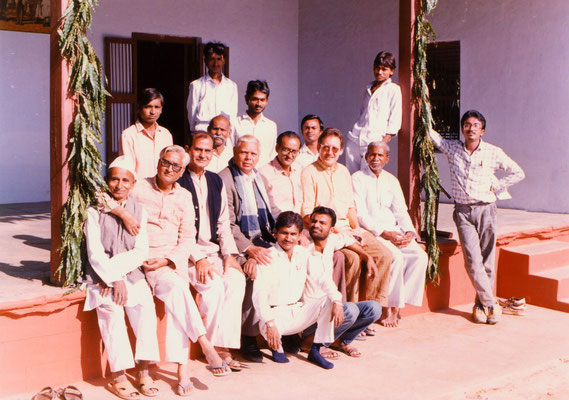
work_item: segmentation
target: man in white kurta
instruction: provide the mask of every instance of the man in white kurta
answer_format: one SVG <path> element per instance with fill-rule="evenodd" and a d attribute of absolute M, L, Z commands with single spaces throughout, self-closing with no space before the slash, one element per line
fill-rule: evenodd
<path fill-rule="evenodd" d="M 330 276 L 320 274 L 312 279 L 312 284 L 320 288 L 324 294 L 316 298 L 303 298 L 304 288 L 308 281 L 308 268 L 309 254 L 308 250 L 298 245 L 299 235 L 304 223 L 300 215 L 288 210 L 279 215 L 275 227 L 277 242 L 270 250 L 272 261 L 270 265 L 258 265 L 253 290 L 253 304 L 259 315 L 260 320 L 259 325 L 261 333 L 267 340 L 272 350 L 274 361 L 284 363 L 288 362 L 283 350 L 280 339 L 282 335 L 289 335 L 298 333 L 317 322 L 313 346 L 309 353 L 308 360 L 326 369 L 333 368 L 333 364 L 324 359 L 319 352 L 322 343 L 331 343 L 334 339 L 334 327 L 343 321 L 343 307 L 341 301 L 341 295 L 336 288 Z"/>
<path fill-rule="evenodd" d="M 226 47 L 221 43 L 213 43 L 209 42 L 204 47 L 204 60 L 207 67 L 208 71 L 204 76 L 191 82 L 187 102 L 187 108 L 190 131 L 205 131 L 211 119 L 220 114 L 225 116 L 230 120 L 234 120 L 237 114 L 238 96 L 237 84 L 225 76 L 222 71 L 226 61 L 225 57 Z"/>
<path fill-rule="evenodd" d="M 229 161 L 233 156 L 232 128 L 229 119 L 222 115 L 218 115 L 211 120 L 207 130 L 214 138 L 214 148 L 212 154 L 211 160 L 205 169 L 212 172 L 217 173 L 227 167 Z"/>
<path fill-rule="evenodd" d="M 369 144 L 365 157 L 367 165 L 352 176 L 354 195 L 360 224 L 376 236 L 379 241 L 389 248 L 393 256 L 388 301 L 389 311 L 384 312 L 380 321 L 385 326 L 397 326 L 399 317 L 399 309 L 408 304 L 420 307 L 422 303 L 425 281 L 425 275 L 428 259 L 426 254 L 416 241 L 417 235 L 409 215 L 400 184 L 396 177 L 383 169 L 389 160 L 389 146 L 380 140 Z"/>
<path fill-rule="evenodd" d="M 87 269 L 87 287 L 84 311 L 96 310 L 100 330 L 107 354 L 109 365 L 114 381 L 108 385 L 110 391 L 114 393 L 119 390 L 125 393 L 132 393 L 137 391 L 126 379 L 125 370 L 133 368 L 136 359 L 139 369 L 138 383 L 140 392 L 156 395 L 158 391 L 148 374 L 148 362 L 157 362 L 160 358 L 156 331 L 157 321 L 152 294 L 140 266 L 148 257 L 147 212 L 129 197 L 130 192 L 135 183 L 135 167 L 131 160 L 123 156 L 117 158 L 110 166 L 108 172 L 108 185 L 114 199 L 138 216 L 140 227 L 139 233 L 135 237 L 129 234 L 120 220 L 115 216 L 101 212 L 93 207 L 89 207 L 85 227 L 86 249 L 89 262 Z M 134 359 L 127 331 L 124 315 L 125 310 L 136 337 L 136 350 Z"/>
<path fill-rule="evenodd" d="M 198 293 L 198 305 L 206 328 L 207 336 L 222 358 L 233 368 L 240 369 L 240 363 L 232 358 L 228 348 L 235 349 L 240 347 L 241 323 L 241 312 L 245 288 L 245 276 L 236 258 L 238 251 L 231 231 L 227 203 L 227 195 L 221 179 L 217 174 L 205 170 L 212 157 L 213 150 L 213 137 L 207 133 L 197 133 L 193 138 L 191 146 L 188 150 L 190 157 L 190 163 L 178 183 L 192 194 L 193 203 L 196 215 L 197 242 L 190 252 L 189 272 L 190 282 Z"/>

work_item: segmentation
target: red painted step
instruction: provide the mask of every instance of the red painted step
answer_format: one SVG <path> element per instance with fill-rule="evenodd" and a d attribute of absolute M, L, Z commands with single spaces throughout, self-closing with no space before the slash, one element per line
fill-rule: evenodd
<path fill-rule="evenodd" d="M 505 247 L 500 250 L 500 262 L 504 257 L 504 261 L 513 266 L 520 265 L 527 265 L 529 269 L 528 272 L 533 273 L 562 266 L 569 264 L 569 243 L 555 240 L 548 240 L 520 246 L 510 247 Z"/>

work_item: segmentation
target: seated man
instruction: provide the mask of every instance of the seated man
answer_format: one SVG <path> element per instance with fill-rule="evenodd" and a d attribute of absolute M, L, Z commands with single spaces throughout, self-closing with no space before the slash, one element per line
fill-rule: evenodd
<path fill-rule="evenodd" d="M 323 123 L 320 117 L 314 114 L 308 114 L 302 119 L 301 128 L 302 135 L 304 139 L 304 143 L 300 150 L 295 162 L 301 171 L 307 166 L 316 161 L 318 157 L 318 139 L 323 131 Z"/>
<path fill-rule="evenodd" d="M 389 147 L 384 141 L 376 141 L 369 144 L 365 157 L 368 167 L 356 172 L 352 177 L 355 200 L 360 224 L 372 233 L 391 251 L 393 259 L 391 269 L 388 303 L 389 309 L 385 308 L 380 321 L 382 325 L 389 327 L 396 327 L 400 318 L 399 309 L 408 304 L 416 306 L 421 306 L 423 298 L 426 271 L 428 259 L 427 255 L 415 240 L 417 236 L 409 215 L 401 187 L 397 178 L 382 168 L 389 162 Z"/>
<path fill-rule="evenodd" d="M 261 264 L 271 264 L 271 259 L 269 248 L 275 240 L 272 233 L 274 226 L 274 220 L 270 210 L 270 202 L 263 182 L 255 169 L 259 159 L 259 140 L 251 135 L 246 135 L 239 138 L 234 148 L 234 156 L 229 162 L 229 166 L 218 174 L 222 179 L 227 194 L 229 215 L 231 230 L 239 252 Z M 248 276 L 245 295 L 243 302 L 243 315 L 241 352 L 246 359 L 253 362 L 262 362 L 262 354 L 257 346 L 256 337 L 260 332 L 258 324 L 259 319 L 254 310 L 251 300 L 252 288 L 256 273 L 253 262 L 244 265 L 244 271 Z"/>
<path fill-rule="evenodd" d="M 387 299 L 389 283 L 389 270 L 391 262 L 391 253 L 386 247 L 376 240 L 374 236 L 359 226 L 353 195 L 351 190 L 352 184 L 351 177 L 346 167 L 338 163 L 338 159 L 343 152 L 344 147 L 343 134 L 336 128 L 327 128 L 318 139 L 319 156 L 317 161 L 305 168 L 302 173 L 303 202 L 302 211 L 307 227 L 310 223 L 310 215 L 316 206 L 324 206 L 332 209 L 336 212 L 337 218 L 336 231 L 349 233 L 360 241 L 365 253 L 359 254 L 349 249 L 342 249 L 346 260 L 346 278 L 347 300 L 354 303 L 360 300 L 376 300 L 383 306 L 387 306 Z M 368 274 L 362 275 L 362 263 L 369 263 L 367 259 L 372 259 L 378 270 L 371 274 L 372 270 L 368 265 Z M 360 295 L 359 290 L 360 278 L 365 278 L 365 286 Z"/>
<path fill-rule="evenodd" d="M 270 163 L 262 167 L 259 171 L 264 182 L 268 193 L 271 205 L 271 212 L 275 218 L 283 211 L 293 211 L 299 213 L 302 202 L 301 171 L 294 162 L 299 151 L 301 142 L 297 134 L 291 131 L 287 131 L 280 134 L 277 139 L 276 149 L 277 155 Z"/>
<path fill-rule="evenodd" d="M 242 364 L 232 358 L 229 348 L 239 348 L 241 332 L 241 311 L 245 288 L 245 279 L 241 267 L 234 256 L 238 251 L 230 227 L 226 193 L 221 179 L 217 174 L 205 170 L 212 157 L 214 140 L 209 133 L 197 131 L 192 137 L 191 147 L 186 149 L 190 156 L 190 163 L 178 183 L 191 192 L 196 217 L 195 224 L 197 232 L 196 245 L 191 251 L 189 270 L 190 282 L 198 293 L 198 304 L 207 333 L 207 337 L 213 344 L 221 357 L 232 369 L 239 370 L 243 368 Z"/>
<path fill-rule="evenodd" d="M 230 122 L 224 115 L 218 115 L 211 120 L 207 129 L 208 133 L 212 135 L 214 139 L 214 147 L 212 155 L 211 162 L 207 165 L 206 170 L 217 173 L 227 166 L 229 161 L 233 156 L 233 146 L 231 137 L 232 133 Z"/>
<path fill-rule="evenodd" d="M 333 252 L 345 247 L 359 252 L 359 244 L 348 234 L 333 234 L 331 231 L 336 222 L 336 214 L 332 209 L 325 207 L 316 207 L 310 217 L 309 231 L 312 242 L 308 248 L 310 253 L 308 271 L 308 278 L 303 297 L 304 301 L 317 299 L 325 294 L 318 285 L 318 280 L 321 275 L 325 275 L 329 280 L 332 276 Z M 334 329 L 334 338 L 340 350 L 352 357 L 358 357 L 362 354 L 351 343 L 374 322 L 379 319 L 381 312 L 381 307 L 378 302 L 372 300 L 359 302 L 343 302 L 344 321 Z M 325 343 L 325 347 L 321 347 L 321 354 L 326 358 L 336 359 L 338 354 L 326 349 L 331 343 Z M 303 332 L 303 336 L 309 336 L 314 334 L 314 325 Z M 371 262 L 369 266 L 375 268 Z"/>
<path fill-rule="evenodd" d="M 156 176 L 140 181 L 133 192 L 133 196 L 148 212 L 149 258 L 143 264 L 147 279 L 156 297 L 164 302 L 166 314 L 166 331 L 165 358 L 167 362 L 174 362 L 178 364 L 178 395 L 188 395 L 192 388 L 187 364 L 189 355 L 189 340 L 199 342 L 213 374 L 217 376 L 224 376 L 232 371 L 219 356 L 211 343 L 206 336 L 206 331 L 196 305 L 189 289 L 188 259 L 196 243 L 195 215 L 191 194 L 176 182 L 189 162 L 189 156 L 182 147 L 174 145 L 164 148 L 161 153 Z M 111 212 L 122 215 L 126 212 L 122 207 L 117 207 Z"/>
<path fill-rule="evenodd" d="M 235 123 L 234 142 L 235 144 L 238 138 L 245 135 L 251 135 L 257 138 L 260 144 L 260 152 L 258 164 L 259 168 L 270 162 L 275 156 L 275 150 L 277 135 L 277 126 L 275 122 L 266 117 L 263 113 L 269 101 L 270 90 L 267 81 L 254 80 L 248 82 L 245 97 L 247 108 L 246 113 L 238 117 Z"/>
<path fill-rule="evenodd" d="M 310 299 L 302 297 L 307 280 L 308 268 L 308 251 L 298 245 L 303 224 L 300 215 L 290 211 L 285 211 L 278 216 L 275 227 L 277 242 L 270 250 L 273 261 L 270 265 L 259 266 L 253 290 L 253 303 L 260 317 L 260 330 L 271 349 L 274 362 L 285 363 L 289 361 L 282 348 L 281 335 L 288 335 L 300 332 L 314 323 L 317 323 L 314 341 L 308 356 L 308 360 L 326 369 L 333 369 L 333 364 L 322 357 L 319 351 L 323 343 L 333 342 L 334 326 L 339 326 L 343 320 L 343 309 L 340 294 L 329 276 L 322 274 L 313 278 L 311 284 L 321 291 L 321 295 Z"/>
<path fill-rule="evenodd" d="M 93 207 L 89 207 L 85 227 L 86 249 L 89 262 L 86 267 L 88 283 L 84 311 L 96 309 L 99 327 L 106 351 L 113 382 L 107 385 L 107 389 L 113 393 L 138 398 L 138 392 L 127 379 L 124 371 L 134 367 L 136 359 L 138 370 L 138 381 L 140 393 L 150 396 L 157 396 L 158 389 L 148 374 L 149 363 L 159 361 L 160 357 L 156 332 L 157 328 L 157 321 L 153 297 L 142 271 L 141 266 L 148 256 L 147 212 L 129 195 L 136 182 L 134 162 L 122 156 L 109 165 L 107 180 L 111 197 L 132 213 L 140 224 L 139 234 L 135 236 L 129 234 L 120 219 L 111 214 L 100 212 Z M 124 318 L 125 310 L 136 337 L 136 351 L 134 359 Z"/>

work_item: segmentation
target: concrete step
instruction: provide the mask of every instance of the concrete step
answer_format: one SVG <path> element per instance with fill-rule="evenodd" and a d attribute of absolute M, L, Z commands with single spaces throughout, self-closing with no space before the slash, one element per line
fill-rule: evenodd
<path fill-rule="evenodd" d="M 569 297 L 569 265 L 566 266 L 542 271 L 529 275 L 531 276 L 540 277 L 546 279 L 548 279 L 557 284 L 557 299 Z"/>
<path fill-rule="evenodd" d="M 569 262 L 569 243 L 556 240 L 548 240 L 519 246 L 505 247 L 500 250 L 500 263 L 509 268 L 514 268 L 519 273 L 521 267 L 528 267 L 527 272 L 531 274 L 546 270 L 564 266 Z"/>

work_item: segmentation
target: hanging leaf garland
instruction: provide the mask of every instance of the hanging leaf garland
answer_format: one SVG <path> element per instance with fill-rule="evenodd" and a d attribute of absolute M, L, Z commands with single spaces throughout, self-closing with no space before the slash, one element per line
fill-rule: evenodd
<path fill-rule="evenodd" d="M 105 109 L 106 96 L 110 94 L 105 90 L 102 65 L 86 35 L 86 31 L 90 28 L 92 20 L 92 11 L 97 4 L 97 0 L 71 0 L 61 19 L 58 31 L 60 52 L 70 66 L 68 96 L 74 100 L 74 115 L 73 128 L 69 138 L 69 154 L 67 158 L 70 186 L 69 196 L 64 206 L 61 222 L 62 242 L 61 247 L 62 259 L 57 273 L 65 272 L 65 286 L 74 285 L 82 273 L 83 262 L 80 249 L 83 238 L 83 225 L 87 215 L 87 207 L 96 202 L 96 193 L 107 187 L 100 173 L 102 161 L 97 145 L 102 143 L 100 128 Z"/>
<path fill-rule="evenodd" d="M 426 246 L 429 259 L 427 270 L 427 279 L 437 282 L 440 271 L 439 264 L 440 249 L 437 244 L 435 221 L 436 215 L 436 201 L 438 197 L 439 183 L 439 177 L 433 145 L 428 133 L 432 123 L 431 104 L 429 98 L 429 92 L 427 84 L 427 59 L 426 52 L 428 42 L 436 38 L 435 32 L 426 17 L 433 11 L 437 4 L 437 0 L 422 0 L 421 8 L 415 20 L 414 44 L 415 50 L 413 95 L 419 110 L 419 120 L 415 128 L 414 141 L 414 151 L 418 156 L 421 168 L 423 173 L 421 177 L 421 186 L 425 194 L 425 198 L 422 221 L 426 234 Z"/>

